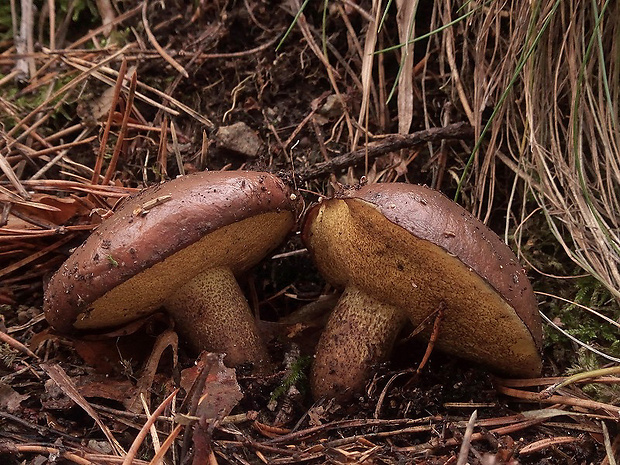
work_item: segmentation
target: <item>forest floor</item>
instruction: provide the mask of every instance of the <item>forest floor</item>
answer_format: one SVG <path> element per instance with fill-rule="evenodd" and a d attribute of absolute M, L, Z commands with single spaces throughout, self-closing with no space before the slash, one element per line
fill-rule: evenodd
<path fill-rule="evenodd" d="M 546 331 L 544 377 L 530 380 L 503 380 L 472 364 L 435 351 L 420 372 L 415 372 L 427 349 L 426 341 L 401 337 L 391 360 L 379 366 L 364 392 L 348 403 L 312 399 L 307 380 L 313 350 L 335 297 L 314 266 L 296 234 L 242 279 L 241 285 L 262 322 L 277 369 L 268 376 L 253 375 L 248 367 L 226 368 L 216 354 L 193 354 L 171 329 L 170 321 L 161 314 L 98 334 L 62 334 L 49 327 L 42 312 L 44 288 L 51 275 L 121 199 L 148 185 L 197 171 L 250 169 L 285 174 L 309 206 L 341 185 L 396 181 L 427 184 L 453 197 L 475 138 L 462 110 L 445 87 L 453 84 L 428 54 L 426 41 L 417 42 L 410 135 L 400 137 L 395 100 L 385 103 L 399 66 L 394 54 L 379 55 L 367 124 L 357 118 L 363 106 L 361 45 L 358 41 L 371 18 L 368 2 L 329 2 L 324 29 L 320 6 L 309 6 L 287 36 L 299 4 L 247 0 L 227 2 L 121 2 L 123 11 L 95 9 L 94 2 L 59 2 L 53 39 L 49 36 L 49 7 L 35 15 L 30 49 L 18 53 L 11 35 L 11 24 L 0 24 L 0 159 L 4 175 L 0 180 L 0 198 L 4 206 L 0 226 L 0 462 L 5 463 L 192 463 L 537 464 L 611 464 L 618 451 L 616 377 L 611 375 L 556 386 L 576 360 L 576 345 Z M 574 273 L 572 262 L 556 253 L 559 247 L 541 239 L 540 232 L 524 251 L 529 262 L 546 262 Z M 509 191 L 499 190 L 488 226 L 501 232 Z M 399 43 L 394 20 L 388 17 L 380 42 Z M 535 289 L 551 291 L 556 286 L 528 266 Z M 510 170 L 498 164 L 496 184 L 511 185 Z M 468 209 L 474 202 L 471 186 L 464 185 L 460 202 Z M 433 2 L 420 2 L 420 25 L 431 16 Z M 110 24 L 100 26 L 107 13 Z"/>

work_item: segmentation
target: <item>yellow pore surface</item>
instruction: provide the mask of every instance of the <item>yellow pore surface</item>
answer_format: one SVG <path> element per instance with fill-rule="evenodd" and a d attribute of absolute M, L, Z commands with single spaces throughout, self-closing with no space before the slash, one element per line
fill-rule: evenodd
<path fill-rule="evenodd" d="M 530 332 L 512 307 L 478 275 L 459 260 L 431 242 L 418 239 L 409 232 L 387 220 L 371 203 L 358 199 L 325 201 L 310 229 L 312 235 L 309 246 L 321 271 L 332 284 L 344 289 L 349 283 L 379 300 L 402 309 L 416 328 L 444 302 L 445 308 L 437 347 L 442 350 L 486 365 L 507 374 L 518 376 L 533 376 L 539 373 L 541 361 Z M 424 334 L 428 337 L 432 323 L 432 318 Z"/>
<path fill-rule="evenodd" d="M 185 284 L 204 270 L 216 267 L 229 267 L 235 274 L 250 268 L 281 243 L 294 224 L 293 213 L 286 211 L 261 214 L 232 224 L 217 230 L 207 235 L 200 240 L 136 275 L 110 291 L 94 302 L 88 312 L 79 315 L 74 326 L 80 329 L 89 329 L 119 325 L 153 312 L 170 296 Z"/>

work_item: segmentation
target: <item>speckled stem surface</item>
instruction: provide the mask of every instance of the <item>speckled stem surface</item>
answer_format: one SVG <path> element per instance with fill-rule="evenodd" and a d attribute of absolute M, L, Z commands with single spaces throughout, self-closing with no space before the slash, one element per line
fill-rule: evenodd
<path fill-rule="evenodd" d="M 349 286 L 344 291 L 333 312 L 317 346 L 316 355 L 312 370 L 311 381 L 312 392 L 315 398 L 335 398 L 341 401 L 350 398 L 353 394 L 362 390 L 374 367 L 388 358 L 392 350 L 396 337 L 406 321 L 406 315 L 395 307 L 381 302 L 365 294 L 353 286 Z"/>
<path fill-rule="evenodd" d="M 236 366 L 242 363 L 251 362 L 258 371 L 262 371 L 269 366 L 269 358 L 266 347 L 259 334 L 249 306 L 231 270 L 225 266 L 206 270 L 182 287 L 172 296 L 167 299 L 165 305 L 177 324 L 180 333 L 189 343 L 194 351 L 199 352 L 205 350 L 226 354 L 225 363 L 230 366 Z"/>

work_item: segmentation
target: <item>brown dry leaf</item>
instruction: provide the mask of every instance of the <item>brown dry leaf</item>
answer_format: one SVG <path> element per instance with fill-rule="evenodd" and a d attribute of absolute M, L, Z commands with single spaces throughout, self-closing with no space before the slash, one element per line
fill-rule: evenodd
<path fill-rule="evenodd" d="M 208 370 L 204 386 L 201 391 L 200 398 L 196 412 L 196 416 L 209 420 L 220 419 L 228 415 L 242 397 L 241 391 L 236 379 L 236 373 L 234 369 L 226 367 L 223 362 L 224 354 L 202 352 L 193 367 L 181 371 L 181 387 L 190 394 L 204 375 L 203 371 Z"/>
<path fill-rule="evenodd" d="M 76 380 L 79 393 L 86 398 L 91 398 L 95 397 L 112 400 L 123 403 L 134 390 L 133 384 L 130 380 L 125 379 L 106 377 L 99 375 L 88 375 Z"/>
<path fill-rule="evenodd" d="M 0 410 L 5 411 L 9 413 L 13 413 L 17 411 L 20 407 L 20 403 L 30 397 L 27 393 L 23 395 L 16 392 L 13 388 L 8 385 L 4 383 L 0 383 Z"/>
<path fill-rule="evenodd" d="M 95 98 L 88 98 L 80 99 L 78 103 L 77 112 L 81 119 L 92 124 L 105 120 L 111 108 L 114 101 L 114 87 L 107 87 L 99 96 L 92 96 Z"/>
<path fill-rule="evenodd" d="M 94 368 L 96 372 L 100 374 L 113 375 L 117 374 L 121 365 L 119 350 L 116 346 L 115 341 L 107 340 L 86 340 L 76 338 L 72 340 L 73 346 L 76 352 L 84 361 L 87 365 Z"/>
<path fill-rule="evenodd" d="M 220 420 L 229 414 L 232 410 L 243 397 L 236 378 L 236 373 L 234 369 L 226 367 L 223 362 L 224 355 L 220 354 L 208 354 L 208 357 L 212 357 L 217 360 L 212 364 L 198 407 L 196 414 L 199 418 Z"/>
<path fill-rule="evenodd" d="M 234 369 L 226 367 L 223 362 L 224 354 L 207 353 L 203 352 L 196 363 L 202 366 L 202 370 L 208 370 L 204 386 L 201 391 L 195 415 L 198 419 L 192 437 L 194 445 L 194 451 L 193 464 L 208 463 L 213 454 L 211 446 L 211 437 L 214 429 L 221 419 L 228 415 L 237 404 L 243 396 L 236 379 L 236 373 Z M 198 375 L 195 379 L 199 384 L 205 374 Z"/>
<path fill-rule="evenodd" d="M 112 31 L 112 24 L 116 17 L 116 13 L 112 4 L 111 0 L 96 0 L 97 9 L 102 19 L 103 24 L 107 26 L 106 27 L 103 32 L 106 37 L 110 35 Z"/>

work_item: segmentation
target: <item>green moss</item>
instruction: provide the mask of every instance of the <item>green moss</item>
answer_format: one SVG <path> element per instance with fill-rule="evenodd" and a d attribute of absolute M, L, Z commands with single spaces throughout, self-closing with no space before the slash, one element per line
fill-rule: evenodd
<path fill-rule="evenodd" d="M 274 390 L 271 396 L 271 402 L 275 402 L 280 397 L 288 391 L 291 386 L 296 386 L 303 395 L 308 391 L 307 372 L 311 363 L 311 357 L 307 356 L 301 356 L 291 366 L 287 376 L 283 379 L 281 384 Z"/>
<path fill-rule="evenodd" d="M 589 383 L 581 386 L 582 391 L 593 399 L 600 402 L 616 405 L 620 402 L 620 385 L 615 384 L 597 383 Z M 567 372 L 568 376 L 584 372 L 593 371 L 601 368 L 603 364 L 600 357 L 585 349 L 579 349 L 576 363 Z"/>

